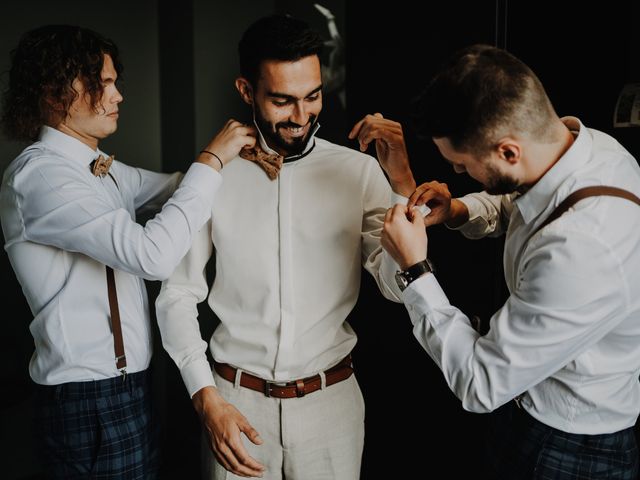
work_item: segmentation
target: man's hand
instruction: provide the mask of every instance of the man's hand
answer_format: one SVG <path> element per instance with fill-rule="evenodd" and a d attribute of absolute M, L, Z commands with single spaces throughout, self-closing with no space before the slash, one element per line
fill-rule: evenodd
<path fill-rule="evenodd" d="M 423 260 L 427 257 L 427 237 L 423 219 L 417 208 L 409 209 L 407 206 L 396 204 L 393 208 L 389 209 L 386 214 L 381 239 L 381 243 L 383 247 L 394 259 L 399 265 L 402 270 Z"/>
<path fill-rule="evenodd" d="M 210 153 L 200 153 L 197 160 L 199 162 L 204 163 L 219 171 L 222 167 L 220 163 L 225 165 L 239 154 L 240 150 L 246 147 L 250 148 L 255 145 L 257 132 L 253 125 L 245 125 L 231 118 L 202 151 L 212 152 Z"/>
<path fill-rule="evenodd" d="M 461 225 L 468 220 L 468 210 L 465 204 L 458 200 L 451 197 L 447 184 L 435 181 L 431 181 L 418 186 L 413 194 L 409 198 L 408 205 L 409 209 L 415 206 L 427 205 L 432 211 L 424 218 L 424 223 L 425 227 L 442 223 L 446 223 L 451 227 L 456 227 Z"/>
<path fill-rule="evenodd" d="M 415 190 L 416 184 L 411 171 L 401 124 L 383 117 L 379 112 L 372 115 L 367 115 L 354 126 L 348 136 L 349 140 L 357 138 L 361 152 L 366 151 L 370 143 L 375 140 L 377 157 L 381 166 L 388 176 L 394 192 L 407 197 Z"/>
<path fill-rule="evenodd" d="M 250 456 L 242 443 L 240 433 L 243 432 L 255 445 L 261 445 L 262 441 L 257 431 L 251 426 L 247 420 L 235 407 L 224 400 L 214 387 L 206 387 L 195 393 L 192 399 L 195 408 L 199 415 L 207 432 L 209 445 L 219 463 L 230 472 L 243 477 L 261 477 L 265 467 Z"/>

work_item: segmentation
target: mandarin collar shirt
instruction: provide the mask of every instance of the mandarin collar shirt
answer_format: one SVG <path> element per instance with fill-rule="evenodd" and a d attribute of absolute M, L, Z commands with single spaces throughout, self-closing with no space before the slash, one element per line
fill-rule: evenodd
<path fill-rule="evenodd" d="M 547 173 L 528 191 L 521 195 L 491 196 L 485 193 L 469 195 L 461 199 L 469 208 L 469 222 L 462 227 L 462 232 L 472 238 L 506 232 L 504 259 L 505 278 L 510 294 L 505 304 L 491 317 L 489 334 L 480 337 L 471 326 L 468 317 L 450 303 L 434 275 L 428 274 L 413 282 L 402 294 L 413 324 L 414 335 L 443 372 L 449 386 L 468 411 L 489 412 L 519 395 L 523 407 L 534 417 L 549 426 L 572 433 L 593 434 L 611 433 L 634 425 L 640 410 L 640 236 L 640 207 L 627 199 L 603 196 L 588 198 L 580 202 L 558 219 L 534 234 L 538 227 L 570 193 L 582 187 L 600 185 L 620 187 L 640 196 L 640 169 L 635 159 L 615 140 L 606 134 L 583 126 L 577 118 L 567 117 L 562 120 L 574 134 L 575 142 Z"/>
<path fill-rule="evenodd" d="M 210 341 L 210 349 L 215 360 L 233 365 L 267 380 L 284 381 L 310 376 L 337 363 L 352 350 L 357 337 L 346 320 L 358 297 L 362 267 L 371 272 L 386 298 L 399 301 L 400 293 L 393 277 L 398 266 L 380 247 L 380 238 L 384 216 L 391 203 L 391 189 L 376 159 L 316 137 L 302 157 L 284 164 L 277 179 L 271 181 L 255 163 L 238 158 L 224 167 L 224 181 L 213 209 L 211 223 L 196 239 L 191 249 L 169 280 L 164 282 L 155 306 L 164 346 L 178 366 L 190 395 L 206 386 L 215 384 L 205 353 L 207 345 L 201 338 L 197 320 L 197 304 L 205 300 L 221 321 Z M 209 292 L 204 268 L 215 251 L 215 279 Z"/>
<path fill-rule="evenodd" d="M 5 240 L 5 249 L 33 315 L 29 326 L 36 347 L 29 366 L 32 379 L 39 384 L 51 385 L 74 381 L 99 380 L 117 375 L 108 301 L 105 264 L 114 268 L 128 372 L 132 373 L 148 367 L 152 351 L 149 306 L 143 279 L 162 280 L 168 276 L 188 249 L 195 234 L 206 222 L 210 215 L 214 194 L 222 182 L 219 173 L 204 164 L 193 164 L 184 176 L 155 173 L 113 161 L 109 175 L 100 178 L 92 175 L 89 165 L 101 152 L 53 128 L 43 127 L 38 141 L 25 149 L 6 169 L 0 192 L 0 217 Z M 142 211 L 160 212 L 143 226 L 135 222 L 136 214 Z"/>

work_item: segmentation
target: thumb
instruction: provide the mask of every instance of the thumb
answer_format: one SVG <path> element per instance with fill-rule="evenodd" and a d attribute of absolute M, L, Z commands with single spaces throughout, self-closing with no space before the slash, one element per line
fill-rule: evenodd
<path fill-rule="evenodd" d="M 378 112 L 377 112 L 372 115 L 378 118 L 384 118 L 382 114 Z"/>
<path fill-rule="evenodd" d="M 419 224 L 423 225 L 424 223 L 424 218 L 419 208 L 415 206 L 410 208 L 411 214 L 411 223 L 414 225 Z"/>

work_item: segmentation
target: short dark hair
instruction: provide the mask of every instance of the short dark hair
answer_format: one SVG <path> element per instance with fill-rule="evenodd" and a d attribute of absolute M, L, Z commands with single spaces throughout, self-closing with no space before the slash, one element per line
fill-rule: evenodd
<path fill-rule="evenodd" d="M 296 61 L 303 58 L 314 55 L 320 57 L 323 47 L 323 41 L 319 33 L 311 28 L 307 23 L 288 15 L 276 14 L 261 18 L 252 24 L 244 33 L 238 45 L 240 64 L 240 73 L 254 86 L 258 79 L 261 63 L 266 60 Z"/>
<path fill-rule="evenodd" d="M 11 53 L 11 63 L 8 86 L 4 93 L 1 122 L 4 133 L 11 139 L 20 140 L 35 140 L 41 127 L 45 124 L 57 124 L 67 116 L 70 106 L 78 95 L 72 85 L 76 77 L 82 81 L 85 91 L 89 94 L 91 107 L 96 111 L 102 96 L 103 90 L 101 75 L 105 54 L 109 55 L 119 76 L 123 69 L 119 59 L 118 49 L 114 42 L 91 30 L 77 26 L 61 25 L 47 25 L 27 32 L 21 38 L 17 46 Z"/>
<path fill-rule="evenodd" d="M 472 152 L 479 155 L 486 153 L 506 128 L 517 131 L 530 133 L 539 139 L 546 138 L 548 126 L 555 113 L 541 82 L 529 67 L 505 50 L 486 45 L 473 45 L 455 53 L 432 79 L 425 90 L 415 101 L 413 125 L 420 135 L 437 138 L 447 137 L 455 149 L 462 152 Z"/>

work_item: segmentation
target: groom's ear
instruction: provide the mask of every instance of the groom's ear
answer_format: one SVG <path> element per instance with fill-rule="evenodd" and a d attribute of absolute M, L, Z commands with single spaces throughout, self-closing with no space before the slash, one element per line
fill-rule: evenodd
<path fill-rule="evenodd" d="M 249 105 L 253 105 L 253 91 L 252 87 L 250 83 L 246 78 L 242 77 L 238 77 L 235 81 L 235 85 L 243 101 Z"/>

